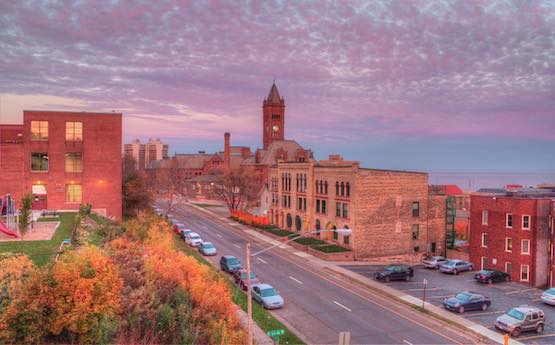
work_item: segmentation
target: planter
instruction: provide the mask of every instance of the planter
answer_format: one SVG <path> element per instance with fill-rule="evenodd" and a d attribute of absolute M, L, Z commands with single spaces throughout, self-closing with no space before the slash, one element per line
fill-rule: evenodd
<path fill-rule="evenodd" d="M 327 253 L 322 252 L 314 249 L 310 247 L 309 246 L 307 252 L 312 255 L 324 260 L 331 261 L 354 261 L 354 255 L 352 251 L 343 252 Z"/>

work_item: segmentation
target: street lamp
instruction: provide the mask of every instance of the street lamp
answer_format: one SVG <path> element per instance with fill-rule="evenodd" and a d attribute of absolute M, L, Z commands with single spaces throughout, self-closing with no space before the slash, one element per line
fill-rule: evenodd
<path fill-rule="evenodd" d="M 342 229 L 322 230 L 317 230 L 306 232 L 302 234 L 296 234 L 288 235 L 288 240 L 271 246 L 255 253 L 250 254 L 250 242 L 247 242 L 246 247 L 247 290 L 248 308 L 248 345 L 252 345 L 253 338 L 252 331 L 252 302 L 251 281 L 250 276 L 251 272 L 250 263 L 250 258 L 272 249 L 287 243 L 306 236 L 308 235 L 321 233 L 322 232 L 336 232 L 341 234 L 344 236 L 350 236 L 353 231 L 349 228 L 340 228 Z"/>

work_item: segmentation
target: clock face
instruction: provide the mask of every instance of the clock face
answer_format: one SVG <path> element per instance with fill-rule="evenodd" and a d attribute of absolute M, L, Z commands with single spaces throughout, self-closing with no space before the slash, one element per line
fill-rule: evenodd
<path fill-rule="evenodd" d="M 277 125 L 274 125 L 272 128 L 273 131 L 276 132 L 280 129 L 279 128 Z"/>

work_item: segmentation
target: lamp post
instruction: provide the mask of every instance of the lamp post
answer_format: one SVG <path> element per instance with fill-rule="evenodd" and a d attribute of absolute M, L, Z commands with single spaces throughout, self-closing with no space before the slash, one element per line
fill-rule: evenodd
<path fill-rule="evenodd" d="M 285 244 L 308 235 L 315 234 L 322 232 L 337 232 L 345 236 L 350 236 L 353 231 L 349 228 L 341 228 L 343 229 L 323 230 L 316 230 L 308 232 L 301 234 L 293 234 L 286 237 L 292 237 L 286 241 L 275 244 L 269 247 L 254 253 L 250 255 L 250 242 L 247 242 L 246 247 L 246 258 L 247 280 L 247 293 L 248 303 L 247 307 L 248 319 L 248 345 L 252 345 L 253 340 L 252 329 L 252 301 L 251 284 L 250 277 L 251 271 L 250 258 Z"/>

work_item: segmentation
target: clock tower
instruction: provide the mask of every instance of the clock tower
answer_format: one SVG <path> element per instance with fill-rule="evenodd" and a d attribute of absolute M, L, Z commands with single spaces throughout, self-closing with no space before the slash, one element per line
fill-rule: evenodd
<path fill-rule="evenodd" d="M 274 82 L 267 97 L 263 102 L 263 148 L 267 149 L 270 144 L 274 141 L 280 141 L 284 140 L 284 124 L 285 106 L 284 99 L 280 97 L 278 90 Z"/>

